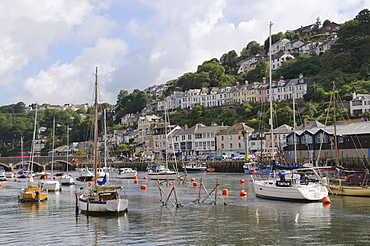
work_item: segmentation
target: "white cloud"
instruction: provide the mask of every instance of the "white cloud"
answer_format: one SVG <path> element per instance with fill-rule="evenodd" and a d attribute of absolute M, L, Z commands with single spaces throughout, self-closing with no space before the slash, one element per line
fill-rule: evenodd
<path fill-rule="evenodd" d="M 339 23 L 352 19 L 361 10 L 369 7 L 369 0 L 350 0 L 346 1 L 332 0 L 325 1 L 313 0 L 262 0 L 258 1 L 244 0 L 189 0 L 185 1 L 149 0 L 128 1 L 108 0 L 104 1 L 88 0 L 13 0 L 0 3 L 0 20 L 2 24 L 0 31 L 0 77 L 0 98 L 8 98 L 0 104 L 23 101 L 28 104 L 37 101 L 41 103 L 82 103 L 92 98 L 90 91 L 95 66 L 99 66 L 99 77 L 103 99 L 114 104 L 120 89 L 131 91 L 136 88 L 143 89 L 151 85 L 163 83 L 180 76 L 186 72 L 195 72 L 198 65 L 207 60 L 220 57 L 231 49 L 239 53 L 249 42 L 254 40 L 262 44 L 268 36 L 268 22 L 274 22 L 272 33 L 283 32 L 313 23 L 319 16 L 322 22 L 327 19 Z"/>

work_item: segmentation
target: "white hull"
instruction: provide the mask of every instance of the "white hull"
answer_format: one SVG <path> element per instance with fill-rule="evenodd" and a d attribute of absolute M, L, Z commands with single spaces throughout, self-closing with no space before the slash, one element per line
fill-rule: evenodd
<path fill-rule="evenodd" d="M 79 206 L 82 212 L 89 213 L 89 212 L 94 213 L 106 213 L 115 212 L 117 213 L 126 211 L 128 207 L 128 199 L 125 199 L 121 198 L 112 200 L 104 201 L 89 201 L 86 199 L 84 194 L 82 194 L 79 199 Z"/>
<path fill-rule="evenodd" d="M 117 174 L 116 178 L 119 179 L 132 179 L 136 177 L 137 177 L 137 172 L 135 171 L 131 172 L 127 172 L 119 174 Z"/>
<path fill-rule="evenodd" d="M 328 192 L 325 186 L 318 184 L 313 183 L 308 185 L 302 184 L 293 184 L 289 187 L 282 187 L 276 186 L 276 181 L 270 180 L 266 180 L 262 181 L 254 181 L 253 184 L 255 193 L 257 197 L 279 200 L 304 201 L 321 201 L 323 198 L 328 196 Z"/>
<path fill-rule="evenodd" d="M 52 180 L 46 180 L 44 181 L 39 181 L 40 187 L 45 190 L 50 191 L 59 191 L 61 190 L 61 186 L 59 182 L 60 181 Z"/>
<path fill-rule="evenodd" d="M 61 176 L 59 179 L 60 184 L 63 186 L 74 185 L 75 183 L 73 177 L 69 176 Z"/>
<path fill-rule="evenodd" d="M 148 178 L 154 180 L 175 180 L 179 177 L 177 177 L 177 173 L 170 171 L 165 171 L 161 172 L 149 172 L 148 174 Z"/>

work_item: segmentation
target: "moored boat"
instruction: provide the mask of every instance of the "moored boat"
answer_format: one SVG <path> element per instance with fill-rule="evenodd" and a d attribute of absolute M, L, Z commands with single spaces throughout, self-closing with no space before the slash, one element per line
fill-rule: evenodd
<path fill-rule="evenodd" d="M 118 179 L 135 179 L 133 178 L 137 177 L 137 171 L 131 168 L 120 168 L 118 173 L 116 177 Z"/>
<path fill-rule="evenodd" d="M 205 172 L 207 170 L 207 166 L 203 163 L 199 162 L 189 162 L 191 163 L 186 163 L 183 167 L 186 173 L 187 172 Z"/>
<path fill-rule="evenodd" d="M 107 179 L 107 175 L 104 175 L 103 181 L 98 183 L 97 179 L 95 179 L 92 187 L 88 190 L 84 191 L 79 195 L 78 202 L 79 207 L 82 213 L 91 214 L 97 214 L 115 213 L 117 214 L 128 210 L 128 200 L 123 193 L 123 190 L 121 186 L 104 186 Z M 99 167 L 98 162 L 99 162 L 98 157 L 98 108 L 97 73 L 97 69 L 96 67 L 95 82 L 95 92 L 94 115 L 94 177 L 98 176 L 97 172 Z"/>
<path fill-rule="evenodd" d="M 281 170 L 277 176 L 272 172 L 268 179 L 264 180 L 255 179 L 251 175 L 255 193 L 257 197 L 275 200 L 296 201 L 306 202 L 317 201 L 321 201 L 323 198 L 328 196 L 328 191 L 326 187 L 321 183 L 321 178 L 314 169 L 306 168 L 301 168 L 293 170 Z"/>

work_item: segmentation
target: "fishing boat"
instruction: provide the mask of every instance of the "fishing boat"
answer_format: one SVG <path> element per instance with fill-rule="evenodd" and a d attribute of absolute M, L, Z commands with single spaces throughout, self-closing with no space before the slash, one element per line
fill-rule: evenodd
<path fill-rule="evenodd" d="M 274 158 L 274 154 L 272 156 L 272 164 L 271 171 L 267 179 L 263 180 L 255 178 L 251 175 L 254 191 L 257 197 L 275 200 L 296 201 L 302 201 L 306 202 L 315 201 L 321 201 L 323 198 L 328 196 L 328 190 L 321 182 L 321 178 L 314 169 L 304 168 L 299 169 L 295 167 L 288 167 L 292 170 L 281 170 L 277 175 L 276 172 L 277 168 L 287 168 L 283 166 L 280 167 Z M 270 52 L 270 80 L 269 78 L 270 86 L 270 115 L 271 137 L 271 147 L 272 153 L 274 153 L 274 143 L 272 112 L 272 93 L 271 52 Z M 270 36 L 269 40 L 270 44 L 269 47 L 271 47 L 271 31 L 272 23 L 270 23 Z"/>
<path fill-rule="evenodd" d="M 21 189 L 18 196 L 18 200 L 21 202 L 39 202 L 47 200 L 48 194 L 42 187 L 38 186 L 38 182 L 34 182 L 32 175 L 30 177 L 26 184 L 27 186 Z M 37 106 L 35 112 L 34 128 L 32 145 L 31 150 L 32 154 L 31 155 L 31 159 L 30 163 L 31 167 L 31 172 L 32 174 L 33 166 L 33 161 L 35 146 L 36 133 L 37 123 Z"/>
<path fill-rule="evenodd" d="M 116 177 L 118 179 L 135 179 L 133 178 L 137 177 L 137 171 L 131 168 L 120 168 L 118 173 Z"/>
<path fill-rule="evenodd" d="M 93 185 L 90 189 L 83 192 L 79 194 L 78 203 L 80 209 L 82 213 L 91 214 L 96 214 L 118 213 L 122 212 L 127 211 L 128 205 L 128 199 L 124 195 L 123 190 L 121 186 L 106 186 L 105 183 L 106 179 L 98 183 L 97 179 L 94 179 Z M 97 177 L 97 171 L 99 167 L 98 150 L 98 92 L 97 69 L 96 67 L 95 82 L 95 92 L 94 115 L 94 177 Z"/>
<path fill-rule="evenodd" d="M 5 171 L 0 171 L 0 181 L 8 181 L 8 179 L 5 174 Z"/>
<path fill-rule="evenodd" d="M 205 172 L 207 170 L 207 166 L 203 163 L 199 162 L 189 162 L 191 163 L 186 163 L 183 167 L 185 171 L 186 172 L 190 173 L 191 171 L 191 173 L 196 172 Z"/>

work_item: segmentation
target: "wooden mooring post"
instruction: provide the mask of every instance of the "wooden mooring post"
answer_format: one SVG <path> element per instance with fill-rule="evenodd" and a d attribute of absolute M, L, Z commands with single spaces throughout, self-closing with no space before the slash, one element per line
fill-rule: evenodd
<path fill-rule="evenodd" d="M 176 190 L 174 183 L 172 183 L 173 185 L 169 194 L 167 195 L 160 185 L 162 184 L 158 181 L 158 186 L 160 194 L 160 200 L 162 204 L 162 206 L 167 206 L 169 202 L 170 203 L 177 208 L 182 207 L 182 206 L 179 202 Z M 175 203 L 170 199 L 173 192 L 175 199 Z M 164 201 L 163 199 L 163 195 L 166 199 Z"/>

